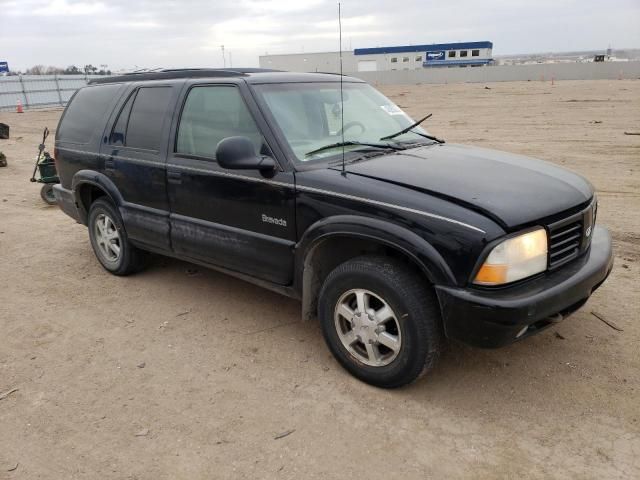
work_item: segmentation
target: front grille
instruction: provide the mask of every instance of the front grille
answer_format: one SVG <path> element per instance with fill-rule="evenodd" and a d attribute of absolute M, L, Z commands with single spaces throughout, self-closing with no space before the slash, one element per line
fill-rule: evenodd
<path fill-rule="evenodd" d="M 548 255 L 548 263 L 549 269 L 555 269 L 577 257 L 589 247 L 591 240 L 591 235 L 595 222 L 595 217 L 597 206 L 595 199 L 587 208 L 578 213 L 552 224 L 548 225 L 549 236 Z"/>
<path fill-rule="evenodd" d="M 583 223 L 581 219 L 580 220 L 558 226 L 552 229 L 550 225 L 549 238 L 549 269 L 556 268 L 574 258 L 579 254 L 581 239 L 583 235 Z"/>

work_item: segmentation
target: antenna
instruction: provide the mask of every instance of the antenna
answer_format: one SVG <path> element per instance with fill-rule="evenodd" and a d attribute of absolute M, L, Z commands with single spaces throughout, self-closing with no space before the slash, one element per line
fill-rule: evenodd
<path fill-rule="evenodd" d="M 344 133 L 344 109 L 343 86 L 343 72 L 342 49 L 342 40 L 341 17 L 341 4 L 342 3 L 338 2 L 338 9 L 339 31 L 339 67 L 340 81 L 341 119 L 341 132 L 342 154 L 342 174 L 345 175 L 345 156 Z"/>

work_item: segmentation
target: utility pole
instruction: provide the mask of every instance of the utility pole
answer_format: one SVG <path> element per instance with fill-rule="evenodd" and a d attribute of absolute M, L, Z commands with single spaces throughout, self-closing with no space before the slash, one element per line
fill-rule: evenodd
<path fill-rule="evenodd" d="M 226 68 L 226 60 L 225 56 L 224 45 L 220 45 L 222 54 L 223 62 L 223 68 Z"/>
<path fill-rule="evenodd" d="M 232 68 L 233 67 L 232 62 L 232 53 L 230 50 L 228 53 L 229 58 L 230 68 Z"/>

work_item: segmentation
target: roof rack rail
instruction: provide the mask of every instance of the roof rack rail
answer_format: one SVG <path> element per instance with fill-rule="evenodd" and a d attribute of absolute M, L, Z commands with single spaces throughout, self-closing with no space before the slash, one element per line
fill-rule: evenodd
<path fill-rule="evenodd" d="M 165 69 L 157 71 L 149 71 L 131 72 L 115 76 L 92 79 L 87 83 L 92 84 L 116 83 L 133 81 L 160 80 L 199 77 L 241 77 L 252 73 L 271 72 L 278 72 L 279 70 L 252 68 L 239 68 L 235 69 L 221 68 L 178 68 L 176 69 Z"/>
<path fill-rule="evenodd" d="M 203 68 L 194 67 L 190 68 L 184 68 L 164 69 L 160 71 L 165 72 L 170 72 L 193 71 L 222 71 L 237 72 L 246 74 L 250 73 L 273 72 L 282 72 L 282 70 L 259 68 L 255 67 L 227 68 Z"/>
<path fill-rule="evenodd" d="M 329 75 L 344 76 L 346 77 L 350 75 L 342 73 L 336 72 L 332 72 L 326 71 L 328 72 L 322 71 L 317 71 L 315 72 L 308 72 L 310 73 L 325 74 Z"/>

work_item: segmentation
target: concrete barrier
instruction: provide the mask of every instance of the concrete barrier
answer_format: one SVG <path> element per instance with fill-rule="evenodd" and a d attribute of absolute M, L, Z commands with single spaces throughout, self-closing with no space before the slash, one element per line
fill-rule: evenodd
<path fill-rule="evenodd" d="M 472 67 L 460 68 L 429 68 L 417 70 L 406 70 L 363 72 L 347 73 L 375 85 L 412 84 L 480 83 L 487 82 L 518 81 L 561 80 L 640 79 L 640 61 L 626 62 L 575 63 Z M 89 78 L 83 75 L 25 76 L 0 77 L 0 110 L 15 110 L 17 100 L 21 101 L 24 108 L 37 108 L 57 106 L 64 106 L 75 91 L 86 84 Z"/>
<path fill-rule="evenodd" d="M 519 81 L 552 80 L 599 80 L 623 78 L 628 79 L 640 79 L 640 60 L 630 62 L 567 63 L 549 64 L 515 65 L 456 68 L 430 68 L 418 70 L 404 70 L 348 73 L 350 75 L 362 79 L 375 85 L 412 84 L 476 83 L 511 81 Z"/>

